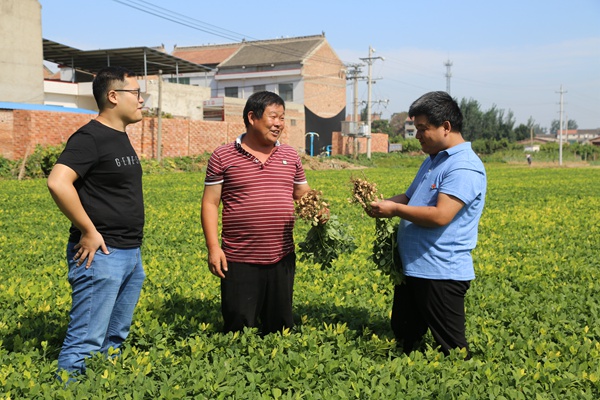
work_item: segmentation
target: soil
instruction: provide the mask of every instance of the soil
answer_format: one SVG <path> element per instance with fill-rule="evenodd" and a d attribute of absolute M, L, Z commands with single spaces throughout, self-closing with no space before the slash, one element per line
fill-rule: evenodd
<path fill-rule="evenodd" d="M 335 159 L 327 157 L 313 157 L 306 155 L 301 155 L 301 159 L 303 166 L 305 170 L 318 170 L 341 169 L 362 169 L 366 168 L 366 167 Z"/>

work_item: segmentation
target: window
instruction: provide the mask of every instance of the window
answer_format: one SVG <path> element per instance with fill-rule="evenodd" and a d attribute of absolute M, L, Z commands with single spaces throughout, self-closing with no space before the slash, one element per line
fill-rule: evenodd
<path fill-rule="evenodd" d="M 171 77 L 169 79 L 168 77 L 168 82 L 173 83 L 177 83 L 186 85 L 190 85 L 190 78 L 188 77 L 179 77 L 179 79 Z"/>
<path fill-rule="evenodd" d="M 280 97 L 285 101 L 293 102 L 293 84 L 289 83 L 284 83 L 286 84 L 280 84 L 278 85 L 279 93 Z"/>
<path fill-rule="evenodd" d="M 266 85 L 254 85 L 253 88 L 253 93 L 261 92 L 266 90 Z"/>
<path fill-rule="evenodd" d="M 225 90 L 225 97 L 239 98 L 238 97 L 238 87 L 226 87 Z"/>

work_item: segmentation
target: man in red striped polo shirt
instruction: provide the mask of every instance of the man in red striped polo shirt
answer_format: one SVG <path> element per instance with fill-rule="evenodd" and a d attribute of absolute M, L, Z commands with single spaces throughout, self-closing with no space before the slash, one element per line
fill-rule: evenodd
<path fill-rule="evenodd" d="M 234 142 L 218 147 L 211 156 L 207 168 L 201 213 L 202 225 L 208 250 L 208 265 L 210 272 L 221 279 L 221 305 L 225 332 L 241 330 L 245 327 L 258 327 L 263 334 L 275 332 L 293 326 L 292 304 L 295 258 L 293 236 L 294 218 L 294 201 L 310 190 L 299 155 L 291 146 L 279 142 L 285 126 L 285 104 L 282 98 L 275 93 L 264 91 L 255 93 L 248 98 L 243 117 L 247 132 L 239 136 Z M 219 205 L 223 201 L 221 243 L 218 232 Z"/>

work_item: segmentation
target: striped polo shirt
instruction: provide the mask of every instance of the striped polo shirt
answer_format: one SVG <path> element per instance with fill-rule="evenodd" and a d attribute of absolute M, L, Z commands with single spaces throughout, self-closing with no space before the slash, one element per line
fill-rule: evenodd
<path fill-rule="evenodd" d="M 307 183 L 305 173 L 298 153 L 290 146 L 277 142 L 273 152 L 264 164 L 241 147 L 242 134 L 234 142 L 218 147 L 210 157 L 207 168 L 205 185 L 222 185 L 221 200 L 223 205 L 222 214 L 222 222 L 221 245 L 228 261 L 266 265 L 276 263 L 294 250 L 293 231 L 295 219 L 293 193 L 294 185 Z"/>

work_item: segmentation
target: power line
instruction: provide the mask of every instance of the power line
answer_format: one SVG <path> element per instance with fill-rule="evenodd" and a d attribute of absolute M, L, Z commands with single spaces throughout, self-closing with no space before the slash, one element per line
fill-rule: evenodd
<path fill-rule="evenodd" d="M 146 1 L 132 0 L 125 1 L 119 0 L 112 0 L 115 2 L 123 5 L 166 20 L 184 26 L 230 40 L 236 41 L 241 41 L 245 39 L 244 35 L 201 21 L 156 5 Z M 189 21 L 189 22 L 182 20 L 182 18 Z"/>
<path fill-rule="evenodd" d="M 244 42 L 248 45 L 253 46 L 277 53 L 295 57 L 304 56 L 304 52 L 297 51 L 283 45 L 278 45 L 264 46 L 259 39 L 210 24 L 171 10 L 161 7 L 146 1 L 136 0 L 130 0 L 126 1 L 120 0 L 112 0 L 115 2 L 134 9 L 183 26 L 236 42 Z M 336 60 L 332 58 L 315 55 L 312 59 L 325 63 L 336 65 L 340 64 Z M 245 41 L 248 37 L 257 43 Z"/>

